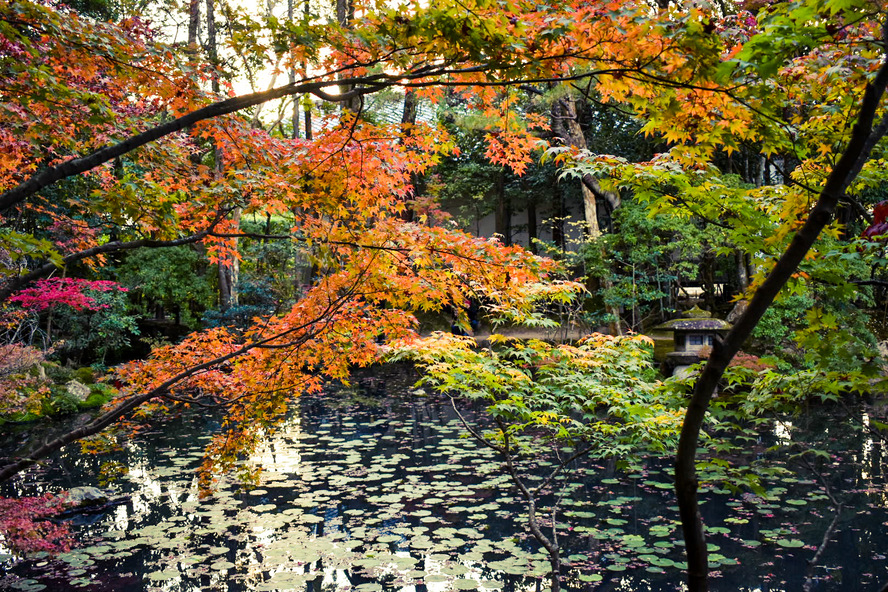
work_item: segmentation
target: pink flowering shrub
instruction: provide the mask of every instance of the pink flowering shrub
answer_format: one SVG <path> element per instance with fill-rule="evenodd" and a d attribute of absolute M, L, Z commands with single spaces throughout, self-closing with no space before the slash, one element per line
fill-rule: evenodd
<path fill-rule="evenodd" d="M 14 552 L 25 556 L 41 551 L 56 554 L 70 550 L 72 543 L 72 538 L 67 525 L 53 523 L 47 519 L 66 509 L 67 496 L 59 496 L 47 493 L 41 496 L 17 498 L 0 498 L 0 539 L 4 545 Z"/>
<path fill-rule="evenodd" d="M 41 311 L 60 305 L 68 306 L 76 310 L 82 310 L 97 311 L 103 308 L 109 308 L 109 304 L 100 303 L 87 292 L 108 292 L 116 290 L 126 293 L 127 289 L 111 281 L 99 280 L 91 281 L 75 278 L 50 278 L 34 282 L 33 286 L 22 290 L 10 298 L 10 302 L 19 303 L 23 308 Z"/>

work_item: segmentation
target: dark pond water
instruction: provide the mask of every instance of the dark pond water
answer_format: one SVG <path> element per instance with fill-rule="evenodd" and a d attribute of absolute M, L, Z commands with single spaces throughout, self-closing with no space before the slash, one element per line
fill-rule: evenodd
<path fill-rule="evenodd" d="M 223 479 L 213 497 L 199 499 L 195 472 L 210 433 L 218 427 L 212 417 L 193 416 L 170 422 L 132 442 L 113 457 L 92 457 L 69 452 L 0 490 L 0 494 L 30 495 L 82 485 L 99 485 L 103 464 L 112 459 L 128 467 L 128 473 L 107 487 L 128 501 L 99 514 L 81 516 L 70 524 L 80 546 L 64 555 L 20 561 L 1 555 L 0 590 L 227 592 L 293 590 L 312 592 L 362 591 L 442 592 L 474 589 L 536 592 L 547 587 L 548 562 L 536 543 L 525 534 L 523 508 L 496 455 L 468 439 L 446 400 L 416 395 L 410 385 L 416 377 L 403 368 L 387 368 L 359 378 L 352 387 L 301 399 L 297 410 L 253 457 L 267 467 L 259 487 L 245 492 L 232 479 Z M 714 572 L 713 589 L 770 592 L 809 590 L 876 591 L 888 578 L 888 492 L 883 471 L 885 448 L 862 432 L 848 432 L 823 414 L 810 411 L 765 433 L 756 448 L 766 458 L 769 446 L 794 444 L 795 452 L 812 442 L 831 451 L 831 459 L 808 466 L 808 461 L 774 460 L 787 471 L 766 482 L 764 492 L 732 494 L 712 486 L 703 497 Z M 682 549 L 668 461 L 647 459 L 626 470 L 588 460 L 572 470 L 559 517 L 559 535 L 568 564 L 563 584 L 574 591 L 681 591 Z M 830 495 L 843 506 L 835 529 L 815 567 L 808 566 L 836 514 Z M 527 474 L 546 470 L 541 459 Z"/>

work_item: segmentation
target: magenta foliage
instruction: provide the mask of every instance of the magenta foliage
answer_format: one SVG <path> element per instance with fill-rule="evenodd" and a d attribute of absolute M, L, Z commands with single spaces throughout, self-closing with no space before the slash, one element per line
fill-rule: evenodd
<path fill-rule="evenodd" d="M 48 519 L 66 508 L 67 497 L 47 493 L 41 496 L 16 498 L 0 498 L 0 536 L 6 546 L 15 552 L 25 555 L 41 551 L 55 554 L 70 550 L 72 541 L 67 525 L 51 523 Z"/>
<path fill-rule="evenodd" d="M 86 292 L 108 292 L 114 290 L 125 292 L 127 289 L 112 281 L 98 280 L 92 281 L 75 278 L 50 278 L 34 282 L 33 286 L 23 290 L 13 296 L 8 300 L 18 303 L 24 308 L 40 311 L 59 305 L 65 305 L 78 310 L 85 310 L 96 311 L 103 308 L 109 308 L 109 304 L 100 304 Z"/>
<path fill-rule="evenodd" d="M 884 201 L 877 204 L 874 209 L 873 220 L 872 224 L 863 232 L 863 237 L 868 238 L 881 237 L 888 234 L 888 201 Z"/>

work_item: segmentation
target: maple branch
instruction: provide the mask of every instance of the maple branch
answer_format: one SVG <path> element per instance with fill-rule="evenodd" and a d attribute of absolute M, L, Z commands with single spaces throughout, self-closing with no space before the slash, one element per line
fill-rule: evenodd
<path fill-rule="evenodd" d="M 136 149 L 202 121 L 237 112 L 276 99 L 298 94 L 311 93 L 331 101 L 343 101 L 374 91 L 357 86 L 361 84 L 371 84 L 380 80 L 390 80 L 392 76 L 383 73 L 332 81 L 318 80 L 310 82 L 292 83 L 273 89 L 231 98 L 211 104 L 127 138 L 115 144 L 108 145 L 83 156 L 74 158 L 41 170 L 23 182 L 0 195 L 0 212 L 4 212 L 44 188 L 62 179 L 86 172 Z M 339 95 L 330 95 L 324 92 L 325 88 L 345 83 L 356 86 L 352 91 Z M 411 77 L 413 73 L 406 73 L 404 77 Z"/>
<path fill-rule="evenodd" d="M 449 396 L 451 403 L 453 409 L 463 426 L 469 433 L 471 437 L 484 446 L 489 448 L 503 455 L 508 454 L 506 449 L 485 438 L 476 431 L 467 421 L 457 407 L 455 398 L 453 396 Z"/>
<path fill-rule="evenodd" d="M 312 239 L 313 244 L 322 244 L 352 247 L 356 249 L 403 253 L 412 253 L 414 249 L 407 247 L 367 244 L 358 242 L 336 240 Z M 289 240 L 305 242 L 302 238 L 296 235 L 267 234 L 246 232 L 232 233 L 224 233 L 210 232 L 209 236 L 221 238 L 251 238 L 257 240 Z M 490 261 L 449 250 L 427 246 L 427 252 L 442 255 L 447 255 L 459 259 L 495 267 L 506 267 L 507 264 Z"/>
<path fill-rule="evenodd" d="M 556 448 L 556 457 L 558 458 L 559 462 L 553 470 L 533 491 L 535 495 L 539 493 L 553 481 L 557 478 L 560 473 L 572 462 L 586 455 L 593 450 L 595 445 L 591 444 L 584 449 L 580 449 L 567 458 L 562 460 Z"/>
<path fill-rule="evenodd" d="M 831 220 L 840 199 L 863 165 L 878 138 L 881 126 L 874 130 L 875 115 L 888 84 L 888 62 L 883 56 L 883 62 L 873 79 L 866 84 L 856 122 L 852 130 L 848 144 L 830 173 L 809 216 L 750 301 L 748 307 L 725 338 L 715 341 L 711 355 L 696 382 L 682 426 L 675 467 L 675 485 L 686 548 L 688 567 L 687 576 L 689 592 L 704 592 L 708 590 L 708 560 L 704 528 L 697 498 L 698 484 L 695 465 L 696 449 L 709 404 L 728 365 L 804 258 L 824 228 Z"/>
<path fill-rule="evenodd" d="M 272 342 L 290 334 L 307 329 L 322 321 L 322 328 L 327 326 L 332 322 L 330 318 L 333 312 L 345 305 L 354 293 L 354 287 L 329 302 L 324 310 L 319 313 L 315 318 L 271 336 L 252 341 L 228 353 L 189 367 L 168 379 L 161 384 L 147 392 L 132 397 L 121 402 L 111 409 L 102 413 L 86 424 L 59 437 L 44 443 L 26 456 L 0 467 L 0 483 L 7 480 L 51 454 L 74 442 L 99 433 L 143 404 L 154 398 L 166 396 L 173 386 L 193 376 L 257 348 L 270 346 Z M 304 343 L 319 334 L 320 330 L 307 332 L 292 343 Z"/>
<path fill-rule="evenodd" d="M 322 79 L 359 66 L 369 67 L 383 63 L 401 48 L 372 61 L 343 67 L 299 82 L 290 83 L 273 89 L 230 98 L 211 104 L 84 155 L 44 168 L 0 195 L 0 214 L 41 190 L 60 180 L 86 172 L 123 155 L 202 121 L 230 114 L 277 99 L 295 95 L 309 93 L 331 102 L 343 102 L 393 86 L 408 88 L 421 88 L 431 86 L 455 87 L 478 86 L 509 86 L 550 82 L 566 82 L 586 79 L 609 74 L 639 72 L 636 66 L 599 69 L 565 76 L 479 81 L 464 81 L 449 78 L 460 75 L 484 73 L 532 65 L 531 60 L 510 64 L 495 65 L 490 63 L 461 68 L 450 68 L 451 61 L 440 64 L 427 64 L 399 74 L 377 73 L 334 80 Z M 535 62 L 552 61 L 582 54 L 582 51 L 540 56 Z M 329 94 L 325 89 L 344 85 L 351 86 L 353 90 L 340 94 Z"/>

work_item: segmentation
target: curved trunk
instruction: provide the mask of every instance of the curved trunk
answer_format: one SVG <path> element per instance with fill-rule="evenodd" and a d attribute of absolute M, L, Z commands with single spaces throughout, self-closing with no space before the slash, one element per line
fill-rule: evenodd
<path fill-rule="evenodd" d="M 855 179 L 875 144 L 888 130 L 888 116 L 873 130 L 875 114 L 888 83 L 888 63 L 883 63 L 876 76 L 865 90 L 859 114 L 848 144 L 829 176 L 808 218 L 751 300 L 748 307 L 723 341 L 716 342 L 709 359 L 696 383 L 682 428 L 675 466 L 675 486 L 686 547 L 688 567 L 688 586 L 690 592 L 704 592 L 708 590 L 708 561 L 704 529 L 697 499 L 697 479 L 695 467 L 695 455 L 699 436 L 709 403 L 727 366 L 806 255 L 824 227 L 831 221 L 839 200 L 851 182 Z"/>

